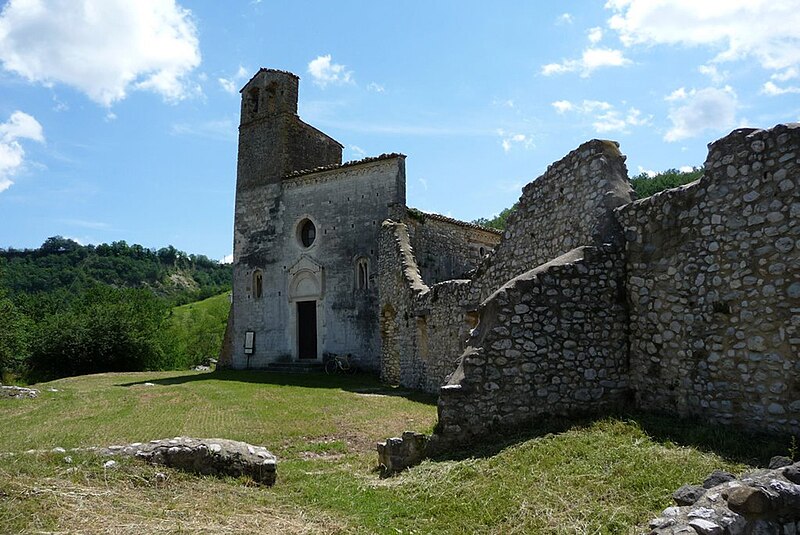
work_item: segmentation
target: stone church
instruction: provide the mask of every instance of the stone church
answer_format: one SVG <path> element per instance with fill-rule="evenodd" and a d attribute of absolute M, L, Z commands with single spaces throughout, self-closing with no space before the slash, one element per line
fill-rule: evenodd
<path fill-rule="evenodd" d="M 376 372 L 381 368 L 381 345 L 377 275 L 379 263 L 378 235 L 384 220 L 407 223 L 420 274 L 427 284 L 465 276 L 499 241 L 498 231 L 406 208 L 405 155 L 391 153 L 342 164 L 342 144 L 300 119 L 297 113 L 299 78 L 290 72 L 261 68 L 242 89 L 234 229 L 233 299 L 220 366 L 238 369 L 280 368 L 320 364 L 330 354 L 351 354 L 360 368 Z"/>

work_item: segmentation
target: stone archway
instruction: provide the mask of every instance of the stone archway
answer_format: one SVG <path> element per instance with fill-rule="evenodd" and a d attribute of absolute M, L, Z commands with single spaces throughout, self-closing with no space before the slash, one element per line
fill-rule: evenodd
<path fill-rule="evenodd" d="M 323 350 L 323 320 L 322 316 L 323 306 L 323 271 L 321 265 L 304 255 L 289 271 L 288 294 L 290 323 L 289 330 L 293 358 L 301 360 L 320 360 Z"/>

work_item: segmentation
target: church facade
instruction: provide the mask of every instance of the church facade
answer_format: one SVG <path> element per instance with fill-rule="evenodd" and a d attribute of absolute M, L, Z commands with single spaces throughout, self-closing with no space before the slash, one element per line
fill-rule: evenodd
<path fill-rule="evenodd" d="M 381 348 L 378 287 L 379 267 L 378 235 L 384 220 L 408 221 L 422 273 L 428 283 L 459 277 L 475 267 L 499 240 L 498 232 L 445 217 L 411 210 L 406 207 L 405 155 L 388 154 L 342 164 L 342 144 L 301 120 L 297 114 L 299 78 L 291 73 L 263 68 L 242 88 L 234 227 L 233 299 L 220 366 L 238 369 L 257 369 L 295 363 L 320 364 L 330 354 L 351 354 L 360 368 L 377 372 L 380 368 Z"/>

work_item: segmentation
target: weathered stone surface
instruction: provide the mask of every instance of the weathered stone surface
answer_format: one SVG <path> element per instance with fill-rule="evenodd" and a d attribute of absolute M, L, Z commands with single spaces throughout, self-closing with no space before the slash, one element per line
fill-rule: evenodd
<path fill-rule="evenodd" d="M 651 535 L 672 535 L 676 533 L 688 533 L 730 535 L 774 534 L 779 535 L 796 535 L 800 519 L 800 487 L 784 476 L 791 470 L 800 468 L 800 462 L 791 466 L 770 470 L 759 470 L 743 476 L 741 480 L 722 480 L 727 478 L 727 473 L 716 471 L 706 478 L 706 482 L 721 481 L 704 491 L 693 504 L 665 509 L 659 517 L 650 522 Z"/>
<path fill-rule="evenodd" d="M 751 487 L 745 487 L 743 486 L 732 490 L 728 496 L 727 503 L 730 509 L 735 512 L 747 516 L 760 515 L 770 510 L 770 501 L 769 496 L 762 489 Z"/>
<path fill-rule="evenodd" d="M 37 398 L 40 392 L 36 389 L 7 385 L 0 385 L 0 398 L 30 399 Z"/>
<path fill-rule="evenodd" d="M 790 466 L 794 463 L 791 458 L 784 456 L 773 456 L 770 460 L 768 468 L 775 469 Z"/>
<path fill-rule="evenodd" d="M 715 470 L 703 481 L 703 489 L 709 489 L 715 487 L 723 483 L 736 479 L 734 474 L 725 471 L 719 470 Z"/>
<path fill-rule="evenodd" d="M 798 394 L 787 383 L 787 377 L 800 372 L 800 323 L 797 319 L 800 308 L 800 254 L 796 253 L 800 230 L 797 206 L 800 199 L 800 124 L 786 124 L 767 130 L 739 129 L 710 145 L 703 176 L 697 182 L 643 199 L 617 209 L 616 214 L 625 234 L 626 283 L 630 313 L 630 377 L 636 393 L 635 405 L 645 410 L 665 410 L 715 423 L 800 435 L 800 404 L 794 405 Z M 734 178 L 728 174 L 729 165 L 739 170 Z"/>
<path fill-rule="evenodd" d="M 124 455 L 134 457 L 148 462 L 204 475 L 227 476 L 239 477 L 248 476 L 257 482 L 269 485 L 275 484 L 277 458 L 263 447 L 226 439 L 176 437 L 172 439 L 153 440 L 147 443 L 135 443 L 122 446 L 111 446 L 99 449 L 100 453 L 108 455 Z"/>
<path fill-rule="evenodd" d="M 428 441 L 428 437 L 422 434 L 408 431 L 402 434 L 402 437 L 394 437 L 388 439 L 384 442 L 377 444 L 378 458 L 378 463 L 381 468 L 384 475 L 389 475 L 393 474 L 420 463 L 425 456 L 425 452 Z"/>
<path fill-rule="evenodd" d="M 684 485 L 673 493 L 673 498 L 677 505 L 682 506 L 692 505 L 698 501 L 705 493 L 705 487 L 694 485 Z"/>

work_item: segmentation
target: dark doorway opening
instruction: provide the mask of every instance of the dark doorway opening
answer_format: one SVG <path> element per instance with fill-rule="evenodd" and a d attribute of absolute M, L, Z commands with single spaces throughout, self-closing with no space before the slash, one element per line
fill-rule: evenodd
<path fill-rule="evenodd" d="M 301 359 L 317 359 L 317 332 L 316 309 L 316 301 L 301 301 L 297 302 L 298 334 L 298 357 Z"/>

